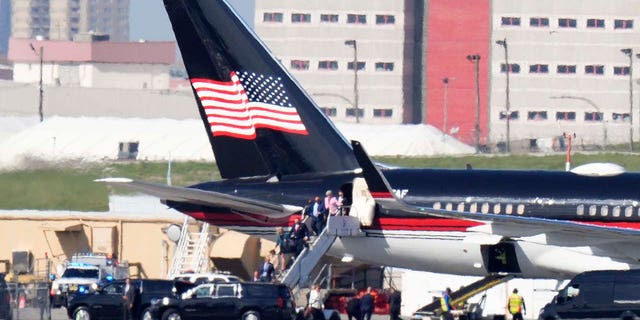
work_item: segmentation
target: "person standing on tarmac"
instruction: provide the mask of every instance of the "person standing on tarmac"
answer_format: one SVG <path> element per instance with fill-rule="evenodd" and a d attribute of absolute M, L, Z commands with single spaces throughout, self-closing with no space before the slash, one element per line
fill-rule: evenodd
<path fill-rule="evenodd" d="M 451 289 L 447 287 L 445 291 L 443 291 L 442 296 L 440 299 L 442 315 L 442 319 L 447 320 L 452 320 L 454 319 L 453 314 L 452 312 L 453 308 L 451 304 Z"/>
<path fill-rule="evenodd" d="M 513 320 L 523 320 L 523 314 L 526 314 L 526 310 L 525 303 L 523 297 L 518 294 L 518 290 L 514 288 L 512 295 L 508 299 L 507 304 L 507 308 L 512 317 Z"/>

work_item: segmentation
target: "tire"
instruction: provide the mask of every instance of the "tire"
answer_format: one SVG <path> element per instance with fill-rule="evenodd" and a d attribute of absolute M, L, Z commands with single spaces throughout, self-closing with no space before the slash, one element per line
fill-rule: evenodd
<path fill-rule="evenodd" d="M 244 312 L 241 317 L 241 320 L 260 320 L 261 318 L 260 313 L 256 311 L 252 310 L 247 310 L 249 311 Z"/>
<path fill-rule="evenodd" d="M 153 320 L 153 316 L 151 312 L 149 307 L 148 307 L 144 309 L 140 315 L 140 320 Z"/>
<path fill-rule="evenodd" d="M 167 309 L 162 315 L 162 320 L 181 320 L 181 317 L 179 312 L 175 309 Z"/>
<path fill-rule="evenodd" d="M 78 307 L 73 313 L 73 320 L 91 320 L 91 316 L 88 308 L 86 307 Z"/>

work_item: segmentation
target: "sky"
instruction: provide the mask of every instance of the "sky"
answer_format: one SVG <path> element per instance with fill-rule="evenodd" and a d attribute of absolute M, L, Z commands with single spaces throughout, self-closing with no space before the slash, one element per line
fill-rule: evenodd
<path fill-rule="evenodd" d="M 166 14 L 162 0 L 130 0 L 130 41 L 137 41 L 141 39 L 152 41 L 166 41 L 175 40 L 167 14 Z M 253 9 L 254 7 L 253 0 L 227 0 L 238 12 L 245 21 L 249 21 L 249 25 L 253 25 Z"/>

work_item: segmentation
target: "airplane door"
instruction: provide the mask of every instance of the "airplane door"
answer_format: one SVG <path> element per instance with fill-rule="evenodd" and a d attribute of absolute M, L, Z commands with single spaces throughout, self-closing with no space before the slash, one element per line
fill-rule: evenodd
<path fill-rule="evenodd" d="M 486 268 L 489 273 L 520 273 L 521 271 L 518 263 L 514 244 L 509 242 L 501 242 L 494 245 L 481 245 L 481 250 Z"/>

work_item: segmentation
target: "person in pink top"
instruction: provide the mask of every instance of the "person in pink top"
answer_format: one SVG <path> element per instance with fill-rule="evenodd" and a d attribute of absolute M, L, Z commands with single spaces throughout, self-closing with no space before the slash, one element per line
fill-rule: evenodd
<path fill-rule="evenodd" d="M 337 214 L 338 214 L 338 208 L 339 204 L 337 198 L 333 195 L 331 190 L 327 190 L 325 198 L 324 197 L 325 207 L 328 210 L 328 214 L 333 216 Z"/>

